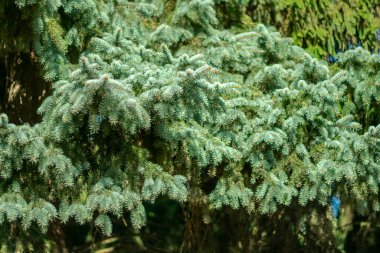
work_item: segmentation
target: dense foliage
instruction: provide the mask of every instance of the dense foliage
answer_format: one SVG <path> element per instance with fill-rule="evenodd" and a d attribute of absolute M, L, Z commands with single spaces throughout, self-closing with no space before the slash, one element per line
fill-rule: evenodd
<path fill-rule="evenodd" d="M 84 1 L 64 0 L 60 1 L 7 0 L 0 5 L 2 39 L 0 53 L 6 67 L 10 56 L 14 58 L 31 54 L 41 79 L 53 83 L 51 91 L 38 110 L 42 120 L 35 124 L 15 124 L 15 115 L 0 115 L 0 214 L 2 251 L 82 251 L 104 247 L 99 241 L 116 233 L 120 238 L 110 238 L 116 250 L 145 251 L 233 252 L 314 251 L 343 251 L 351 228 L 343 227 L 360 214 L 376 225 L 376 213 L 379 209 L 380 154 L 379 81 L 380 56 L 359 48 L 340 54 L 338 62 L 332 67 L 293 44 L 292 40 L 263 25 L 243 24 L 252 1 L 122 1 L 88 0 Z M 15 75 L 3 67 L 5 84 Z M 165 238 L 160 242 L 152 243 L 150 236 Z M 310 46 L 317 45 L 321 41 L 310 40 Z M 174 236 L 179 229 L 183 229 L 180 237 Z M 152 220 L 159 223 L 158 228 L 151 225 Z M 74 236 L 78 230 L 85 236 Z M 257 11 L 251 10 L 253 15 L 262 15 Z"/>

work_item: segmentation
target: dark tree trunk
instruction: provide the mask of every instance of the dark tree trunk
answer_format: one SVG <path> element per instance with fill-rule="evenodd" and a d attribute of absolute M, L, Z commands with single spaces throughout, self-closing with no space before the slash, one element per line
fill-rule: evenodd
<path fill-rule="evenodd" d="M 37 114 L 37 109 L 50 91 L 51 84 L 46 82 L 41 75 L 43 72 L 33 52 L 29 53 L 8 54 L 0 60 L 0 113 L 5 113 L 8 115 L 10 122 L 15 124 L 28 123 L 32 125 L 40 121 L 40 115 Z"/>

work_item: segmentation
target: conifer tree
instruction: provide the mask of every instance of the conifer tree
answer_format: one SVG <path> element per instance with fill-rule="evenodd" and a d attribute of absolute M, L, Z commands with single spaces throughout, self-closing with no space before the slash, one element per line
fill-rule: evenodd
<path fill-rule="evenodd" d="M 23 32 L 18 38 L 17 49 L 3 49 L 0 54 L 8 54 L 7 50 L 27 50 L 31 40 L 46 80 L 53 80 L 52 94 L 47 97 L 38 110 L 43 120 L 35 125 L 14 125 L 5 113 L 0 115 L 0 220 L 3 251 L 50 250 L 42 243 L 54 240 L 53 248 L 67 247 L 64 242 L 49 237 L 49 233 L 70 223 L 95 226 L 105 237 L 113 234 L 113 226 L 123 220 L 137 230 L 148 224 L 146 206 L 163 197 L 176 201 L 188 212 L 185 221 L 188 228 L 182 250 L 206 252 L 221 250 L 225 242 L 213 238 L 213 232 L 228 233 L 218 217 L 231 215 L 233 220 L 239 220 L 238 213 L 248 221 L 246 238 L 239 238 L 227 245 L 229 251 L 250 251 L 270 245 L 278 235 L 274 233 L 262 239 L 263 231 L 278 231 L 287 237 L 271 249 L 306 250 L 337 250 L 340 241 L 336 236 L 336 212 L 331 211 L 330 202 L 335 199 L 363 216 L 378 211 L 380 168 L 378 164 L 380 152 L 380 130 L 378 114 L 378 55 L 372 55 L 363 49 L 352 50 L 340 55 L 336 69 L 330 69 L 326 62 L 314 58 L 287 38 L 260 24 L 250 31 L 240 32 L 219 29 L 224 22 L 235 22 L 236 17 L 223 18 L 223 9 L 233 5 L 238 13 L 246 5 L 247 1 L 98 1 L 8 1 L 2 6 L 18 12 L 33 25 L 31 37 L 26 39 Z M 200 233 L 217 242 L 204 245 L 199 241 Z M 9 20 L 0 32 L 9 36 L 11 24 Z M 42 240 L 33 239 L 33 228 L 40 233 Z M 313 232 L 323 239 L 321 244 L 310 236 Z M 207 234 L 205 227 L 208 223 L 214 225 Z M 269 218 L 269 228 L 262 226 Z M 172 15 L 164 17 L 168 9 Z"/>

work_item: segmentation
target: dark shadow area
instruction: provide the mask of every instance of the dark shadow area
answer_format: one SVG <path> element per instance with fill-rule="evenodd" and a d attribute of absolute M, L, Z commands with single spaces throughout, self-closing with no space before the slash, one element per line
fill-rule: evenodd
<path fill-rule="evenodd" d="M 42 67 L 38 62 L 33 52 L 30 53 L 8 54 L 0 60 L 0 113 L 6 113 L 8 116 L 11 123 L 17 124 L 28 123 L 32 125 L 39 122 L 41 120 L 41 116 L 37 114 L 37 110 L 46 96 L 50 93 L 51 83 L 47 83 L 43 78 L 42 73 Z"/>

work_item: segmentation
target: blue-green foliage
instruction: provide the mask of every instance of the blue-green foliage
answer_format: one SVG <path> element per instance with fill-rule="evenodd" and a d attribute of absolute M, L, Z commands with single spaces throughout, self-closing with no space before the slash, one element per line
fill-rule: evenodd
<path fill-rule="evenodd" d="M 201 202 L 211 210 L 228 206 L 237 209 L 242 208 L 255 215 L 270 214 L 291 205 L 311 211 L 317 206 L 331 216 L 328 205 L 332 196 L 338 195 L 342 202 L 363 213 L 379 210 L 378 189 L 380 178 L 380 130 L 378 116 L 370 116 L 378 112 L 378 69 L 379 56 L 371 55 L 361 49 L 347 52 L 341 56 L 340 67 L 347 70 L 331 72 L 326 62 L 317 60 L 285 38 L 261 25 L 257 26 L 254 31 L 239 34 L 217 30 L 218 20 L 213 1 L 176 1 L 174 14 L 166 22 L 153 23 L 166 8 L 159 0 L 155 8 L 149 4 L 135 4 L 124 1 L 106 2 L 46 1 L 45 5 L 37 5 L 43 10 L 42 18 L 34 18 L 37 36 L 49 38 L 34 45 L 42 63 L 46 63 L 47 78 L 62 77 L 53 86 L 53 94 L 46 99 L 39 110 L 43 117 L 42 122 L 32 127 L 26 125 L 18 126 L 8 123 L 5 114 L 0 117 L 0 150 L 1 182 L 0 222 L 4 224 L 20 222 L 25 230 L 35 221 L 44 232 L 53 219 L 65 223 L 72 219 L 81 224 L 92 222 L 106 235 L 112 234 L 112 218 L 120 218 L 128 211 L 133 228 L 141 228 L 146 222 L 144 203 L 153 201 L 162 194 L 178 202 L 192 201 Z M 55 42 L 48 28 L 49 15 L 54 15 L 59 7 L 69 15 L 86 16 L 80 29 L 95 27 L 96 17 L 104 21 L 106 29 L 91 37 L 77 64 L 69 64 L 67 58 L 49 47 L 65 51 L 68 45 L 82 41 L 74 26 Z M 19 7 L 35 6 L 33 1 L 15 1 Z M 211 178 L 216 183 L 209 192 L 205 189 Z M 304 218 L 312 214 L 304 211 Z M 106 12 L 98 12 L 103 6 Z"/>

